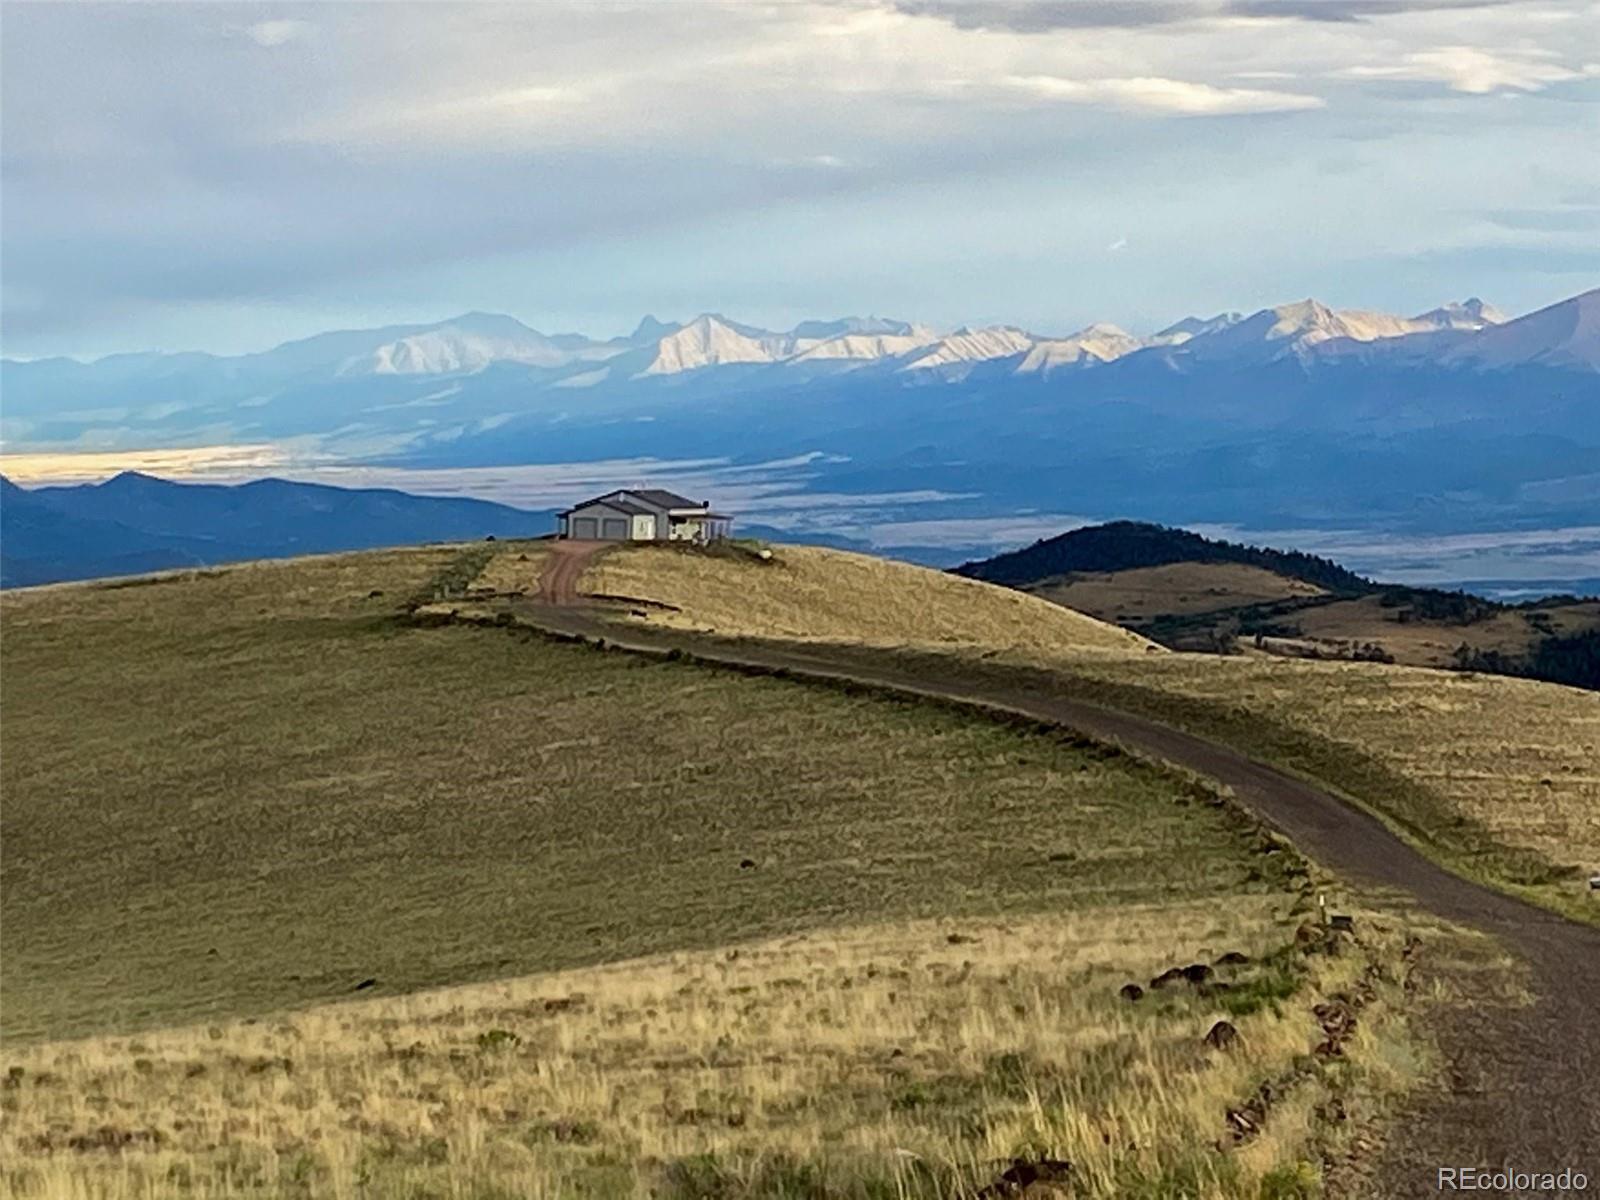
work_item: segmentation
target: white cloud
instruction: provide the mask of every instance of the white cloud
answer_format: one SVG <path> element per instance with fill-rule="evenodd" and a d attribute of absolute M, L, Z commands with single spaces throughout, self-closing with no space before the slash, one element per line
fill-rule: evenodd
<path fill-rule="evenodd" d="M 1107 246 L 1107 252 L 1119 252 L 1127 247 L 1129 240 L 1125 237 L 1121 237 Z"/>
<path fill-rule="evenodd" d="M 265 47 L 277 47 L 308 36 L 315 28 L 312 24 L 302 20 L 281 19 L 260 21 L 245 28 L 246 35 L 258 45 Z"/>
<path fill-rule="evenodd" d="M 1107 106 L 1138 111 L 1189 116 L 1229 115 L 1314 109 L 1326 106 L 1322 98 L 1304 94 L 1246 88 L 1221 88 L 1208 84 L 1158 77 L 1113 78 L 1082 80 L 1045 75 L 1010 75 L 1003 80 L 1006 87 L 1041 98 L 1065 102 Z"/>
<path fill-rule="evenodd" d="M 1364 65 L 1348 68 L 1343 74 L 1354 77 L 1394 79 L 1444 83 L 1453 91 L 1480 95 L 1509 90 L 1531 92 L 1559 83 L 1600 74 L 1600 64 L 1569 66 L 1553 60 L 1554 56 L 1547 51 L 1493 52 L 1473 47 L 1457 45 L 1408 53 L 1398 63 L 1387 65 Z"/>

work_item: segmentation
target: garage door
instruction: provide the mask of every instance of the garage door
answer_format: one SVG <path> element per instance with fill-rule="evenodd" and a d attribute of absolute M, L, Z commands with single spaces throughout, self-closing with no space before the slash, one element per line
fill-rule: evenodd
<path fill-rule="evenodd" d="M 628 521 L 623 518 L 608 518 L 602 520 L 601 538 L 609 540 L 622 540 L 627 538 Z"/>
<path fill-rule="evenodd" d="M 572 522 L 572 537 L 581 540 L 593 540 L 597 538 L 597 519 L 592 517 L 586 518 L 575 518 Z"/>

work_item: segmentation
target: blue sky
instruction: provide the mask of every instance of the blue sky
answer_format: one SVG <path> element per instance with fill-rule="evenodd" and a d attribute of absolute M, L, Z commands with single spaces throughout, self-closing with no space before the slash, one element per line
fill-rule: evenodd
<path fill-rule="evenodd" d="M 511 312 L 540 329 L 620 333 L 647 311 L 674 318 L 710 309 L 777 326 L 805 317 L 874 312 L 948 325 L 1000 321 L 1061 333 L 1098 319 L 1147 330 L 1181 316 L 1316 296 L 1337 305 L 1415 311 L 1474 293 L 1518 313 L 1593 286 L 1600 268 L 1600 3 L 1586 0 L 840 0 L 823 3 L 543 3 L 529 5 L 4 4 L 0 222 L 6 354 L 94 354 L 139 348 L 244 351 L 330 327 L 434 319 L 471 308 Z"/>

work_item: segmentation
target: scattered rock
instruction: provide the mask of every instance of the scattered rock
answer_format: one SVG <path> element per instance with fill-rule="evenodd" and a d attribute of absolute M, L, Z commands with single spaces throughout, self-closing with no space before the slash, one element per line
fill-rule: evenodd
<path fill-rule="evenodd" d="M 1183 968 L 1172 967 L 1150 980 L 1149 987 L 1153 989 L 1160 989 L 1165 987 L 1169 984 L 1184 977 Z"/>
<path fill-rule="evenodd" d="M 292 1060 L 287 1057 L 275 1056 L 264 1056 L 244 1061 L 242 1065 L 248 1074 L 256 1075 L 263 1074 L 276 1069 L 281 1070 L 286 1074 L 292 1073 L 293 1067 Z"/>
<path fill-rule="evenodd" d="M 1213 966 L 1235 966 L 1248 964 L 1251 960 L 1249 956 L 1241 952 L 1231 950 L 1214 960 Z"/>
<path fill-rule="evenodd" d="M 372 589 L 367 595 L 367 599 L 374 599 L 384 597 L 384 592 L 380 589 Z"/>
<path fill-rule="evenodd" d="M 1332 914 L 1329 919 L 1329 927 L 1333 930 L 1343 932 L 1354 932 L 1354 923 L 1352 915 L 1342 914 Z"/>
<path fill-rule="evenodd" d="M 946 942 L 951 945 L 958 945 L 975 943 L 977 939 L 968 935 L 953 932 L 947 935 Z"/>
<path fill-rule="evenodd" d="M 1012 1161 L 1000 1174 L 994 1182 L 975 1193 L 979 1197 L 996 1197 L 1021 1195 L 1036 1184 L 1064 1184 L 1070 1182 L 1073 1168 L 1070 1162 L 1051 1158 L 1028 1159 L 1019 1158 Z"/>
<path fill-rule="evenodd" d="M 1203 1038 L 1204 1044 L 1216 1050 L 1228 1050 L 1237 1042 L 1239 1036 L 1236 1027 L 1230 1022 L 1226 1020 L 1219 1020 Z"/>
<path fill-rule="evenodd" d="M 754 869 L 757 865 L 756 861 L 748 857 L 741 859 L 739 864 L 740 870 L 745 870 Z"/>
<path fill-rule="evenodd" d="M 1119 996 L 1124 1000 L 1130 1002 L 1139 1002 L 1145 994 L 1144 989 L 1134 982 L 1128 982 L 1120 989 Z"/>
<path fill-rule="evenodd" d="M 1182 968 L 1182 974 L 1185 980 L 1191 984 L 1200 984 L 1205 982 L 1213 976 L 1213 969 L 1208 965 L 1196 963 Z"/>
<path fill-rule="evenodd" d="M 367 978 L 357 983 L 352 990 L 359 991 L 370 989 L 377 985 L 377 980 L 374 978 Z"/>
<path fill-rule="evenodd" d="M 166 1139 L 158 1129 L 124 1129 L 106 1125 L 89 1132 L 68 1137 L 64 1143 L 68 1149 L 81 1152 L 100 1150 L 118 1151 L 133 1145 L 158 1146 Z M 49 1135 L 43 1135 L 47 1140 Z"/>

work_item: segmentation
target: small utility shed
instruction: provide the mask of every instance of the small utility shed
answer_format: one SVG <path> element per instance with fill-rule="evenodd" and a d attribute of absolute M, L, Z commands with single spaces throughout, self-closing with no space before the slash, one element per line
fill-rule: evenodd
<path fill-rule="evenodd" d="M 730 517 L 711 511 L 709 502 L 692 500 L 664 489 L 621 489 L 583 502 L 559 514 L 559 538 L 575 540 L 693 541 L 703 542 L 726 536 L 731 523 Z"/>

